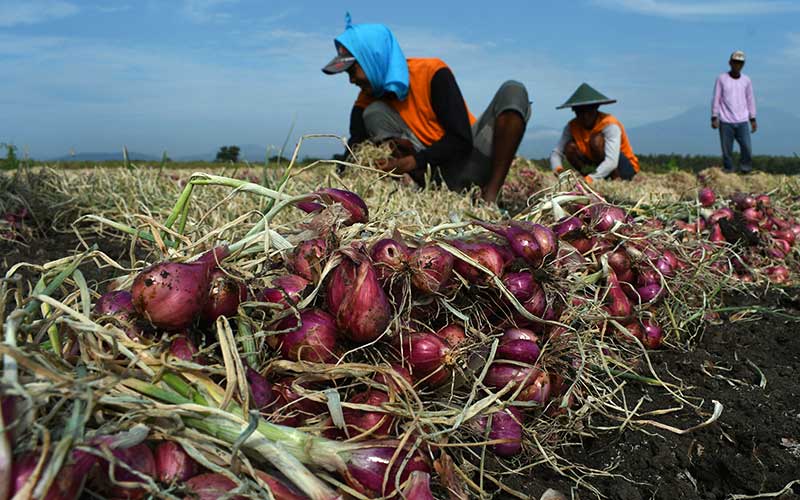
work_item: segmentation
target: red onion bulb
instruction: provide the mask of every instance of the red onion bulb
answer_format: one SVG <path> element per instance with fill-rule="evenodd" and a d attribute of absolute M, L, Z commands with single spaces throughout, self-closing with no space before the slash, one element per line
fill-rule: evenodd
<path fill-rule="evenodd" d="M 334 318 L 323 310 L 317 309 L 308 309 L 300 312 L 300 326 L 295 316 L 289 316 L 280 321 L 273 329 L 278 330 L 291 330 L 279 335 L 282 356 L 286 359 L 296 361 L 302 360 L 312 362 L 328 362 L 335 359 L 336 335 L 336 327 Z"/>
<path fill-rule="evenodd" d="M 195 460 L 184 450 L 182 446 L 173 441 L 162 441 L 156 447 L 154 452 L 156 476 L 158 480 L 165 483 L 182 482 L 197 474 L 199 466 Z"/>

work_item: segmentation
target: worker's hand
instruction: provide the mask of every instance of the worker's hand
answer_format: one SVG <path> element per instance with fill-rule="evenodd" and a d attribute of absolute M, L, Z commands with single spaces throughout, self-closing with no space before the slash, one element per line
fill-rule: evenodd
<path fill-rule="evenodd" d="M 594 180 L 591 176 L 587 175 L 584 178 L 585 182 L 589 184 L 592 184 Z"/>
<path fill-rule="evenodd" d="M 712 129 L 718 129 L 719 127 L 719 121 L 718 117 L 712 117 L 711 121 L 711 125 Z"/>
<path fill-rule="evenodd" d="M 555 169 L 552 170 L 554 174 L 554 175 L 558 176 L 564 169 L 562 165 L 558 165 Z"/>
<path fill-rule="evenodd" d="M 755 118 L 751 118 L 750 121 L 751 129 L 751 133 L 755 133 L 757 130 L 758 126 Z"/>
<path fill-rule="evenodd" d="M 376 167 L 385 172 L 400 174 L 405 174 L 413 171 L 416 167 L 416 161 L 415 157 L 411 155 L 407 155 L 399 158 L 390 158 L 376 162 Z"/>

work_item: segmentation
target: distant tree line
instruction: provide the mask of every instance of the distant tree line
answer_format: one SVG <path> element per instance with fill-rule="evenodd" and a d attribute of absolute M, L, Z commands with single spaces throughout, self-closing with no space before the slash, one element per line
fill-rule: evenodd
<path fill-rule="evenodd" d="M 235 145 L 230 146 L 222 146 L 219 150 L 216 155 L 215 162 L 224 162 L 237 163 L 240 152 L 240 148 Z"/>

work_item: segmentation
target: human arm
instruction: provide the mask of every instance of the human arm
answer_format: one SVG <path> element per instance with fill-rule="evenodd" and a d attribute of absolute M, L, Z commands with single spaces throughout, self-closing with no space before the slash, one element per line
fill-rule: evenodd
<path fill-rule="evenodd" d="M 365 123 L 363 118 L 364 108 L 359 106 L 354 105 L 351 111 L 350 118 L 348 146 L 352 147 L 368 139 L 368 136 Z"/>
<path fill-rule="evenodd" d="M 617 167 L 619 162 L 621 139 L 622 134 L 620 127 L 615 124 L 611 124 L 602 129 L 602 133 L 604 137 L 604 150 L 605 156 L 603 161 L 599 164 L 594 173 L 588 176 L 595 180 L 603 179 L 610 175 Z"/>
<path fill-rule="evenodd" d="M 756 105 L 753 90 L 752 81 L 748 79 L 747 85 L 745 89 L 745 94 L 747 106 L 748 107 L 749 119 L 751 127 L 751 131 L 755 133 L 757 129 L 756 114 Z"/>
<path fill-rule="evenodd" d="M 715 129 L 719 127 L 719 114 L 721 105 L 722 85 L 720 78 L 718 77 L 715 82 L 714 92 L 712 100 L 711 121 L 711 126 Z"/>
<path fill-rule="evenodd" d="M 565 158 L 564 150 L 566 145 L 572 138 L 571 132 L 569 130 L 569 126 L 565 126 L 559 140 L 550 155 L 550 162 L 551 170 L 555 172 L 556 174 L 563 170 L 563 162 Z"/>
<path fill-rule="evenodd" d="M 466 157 L 472 149 L 472 133 L 466 104 L 452 72 L 447 68 L 440 68 L 431 79 L 431 105 L 438 121 L 444 130 L 442 138 L 415 154 L 416 167 L 425 169 L 428 164 L 441 167 L 446 165 L 454 159 Z"/>

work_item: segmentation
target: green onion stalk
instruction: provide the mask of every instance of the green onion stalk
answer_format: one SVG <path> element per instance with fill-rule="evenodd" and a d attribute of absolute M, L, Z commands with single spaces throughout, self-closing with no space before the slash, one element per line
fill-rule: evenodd
<path fill-rule="evenodd" d="M 390 439 L 353 443 L 337 441 L 310 434 L 294 428 L 271 423 L 255 415 L 246 416 L 241 407 L 233 402 L 228 403 L 227 411 L 215 407 L 224 401 L 224 391 L 207 379 L 191 376 L 198 385 L 194 387 L 181 380 L 167 379 L 163 381 L 178 392 L 168 391 L 136 379 L 127 379 L 122 383 L 136 391 L 170 404 L 183 404 L 185 410 L 195 410 L 208 413 L 205 417 L 187 416 L 181 417 L 187 426 L 197 429 L 231 444 L 238 442 L 243 448 L 266 458 L 307 494 L 313 498 L 335 498 L 322 488 L 321 481 L 311 482 L 306 475 L 296 473 L 297 468 L 286 454 L 300 463 L 339 473 L 353 489 L 367 496 L 383 496 L 396 494 L 413 470 L 430 471 L 427 461 L 421 454 L 401 447 L 399 441 Z M 242 435 L 255 418 L 254 431 L 241 442 Z"/>

